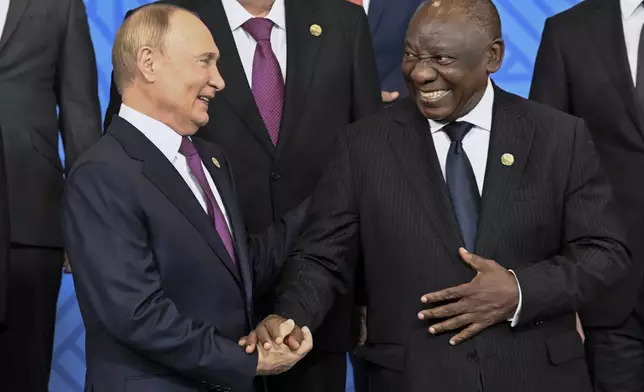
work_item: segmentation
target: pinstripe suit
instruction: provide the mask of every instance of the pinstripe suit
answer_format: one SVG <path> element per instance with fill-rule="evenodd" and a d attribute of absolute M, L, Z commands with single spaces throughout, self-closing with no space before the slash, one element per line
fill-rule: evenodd
<path fill-rule="evenodd" d="M 593 144 L 582 121 L 510 94 L 497 88 L 477 241 L 477 253 L 516 271 L 523 295 L 523 307 L 518 327 L 512 329 L 506 322 L 490 328 L 473 339 L 453 348 L 447 343 L 452 334 L 432 336 L 427 333 L 428 324 L 417 319 L 422 294 L 471 281 L 475 273 L 460 260 L 457 251 L 462 244 L 427 122 L 411 100 L 403 100 L 381 114 L 355 123 L 339 138 L 337 155 L 329 166 L 313 197 L 310 211 L 312 224 L 302 236 L 284 271 L 277 309 L 281 315 L 295 319 L 300 325 L 317 326 L 336 293 L 343 293 L 355 273 L 364 274 L 367 290 L 368 338 L 360 353 L 370 364 L 370 391 L 440 392 L 471 391 L 591 391 L 585 364 L 583 345 L 575 329 L 575 310 L 629 273 L 630 261 L 616 217 L 610 188 L 599 165 Z M 504 152 L 515 156 L 514 165 L 506 166 L 500 162 Z M 364 268 L 356 272 L 355 256 L 360 250 L 364 258 Z"/>

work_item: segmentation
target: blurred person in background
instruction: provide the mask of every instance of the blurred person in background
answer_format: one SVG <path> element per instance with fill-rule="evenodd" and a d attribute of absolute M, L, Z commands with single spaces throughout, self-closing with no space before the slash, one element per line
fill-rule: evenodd
<path fill-rule="evenodd" d="M 101 132 L 101 119 L 97 88 L 97 69 L 83 0 L 10 0 L 0 2 L 0 122 L 3 134 L 11 228 L 10 270 L 7 312 L 7 329 L 0 337 L 0 391 L 41 392 L 47 390 L 52 356 L 57 297 L 59 292 L 64 254 L 60 220 L 60 206 L 65 174 L 81 153 L 99 139 Z M 59 130 L 64 144 L 65 164 L 61 163 L 58 152 Z"/>

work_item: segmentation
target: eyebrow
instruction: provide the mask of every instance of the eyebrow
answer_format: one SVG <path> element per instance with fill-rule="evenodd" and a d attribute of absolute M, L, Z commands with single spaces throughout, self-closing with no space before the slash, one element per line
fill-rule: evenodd
<path fill-rule="evenodd" d="M 216 62 L 219 58 L 219 54 L 214 52 L 207 52 L 209 53 L 205 53 L 197 57 L 210 61 L 215 60 Z"/>

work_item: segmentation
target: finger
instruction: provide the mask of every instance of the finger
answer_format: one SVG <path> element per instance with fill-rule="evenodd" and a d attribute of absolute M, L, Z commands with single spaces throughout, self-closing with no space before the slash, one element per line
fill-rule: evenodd
<path fill-rule="evenodd" d="M 430 319 L 445 318 L 461 315 L 470 311 L 469 306 L 467 300 L 461 300 L 456 302 L 430 309 L 423 310 L 417 314 L 420 320 Z"/>
<path fill-rule="evenodd" d="M 297 354 L 302 356 L 306 354 L 312 349 L 313 345 L 313 339 L 312 334 L 309 328 L 305 326 L 305 327 L 302 328 L 303 339 L 301 343 L 300 347 L 296 352 Z"/>
<path fill-rule="evenodd" d="M 255 332 L 257 336 L 258 345 L 259 344 L 261 344 L 264 349 L 269 351 L 272 347 L 272 339 L 264 323 L 260 323 L 256 329 Z"/>
<path fill-rule="evenodd" d="M 293 350 L 298 350 L 301 344 L 304 339 L 304 336 L 301 328 L 297 327 L 295 327 L 293 331 L 288 338 L 288 344 L 290 349 Z"/>
<path fill-rule="evenodd" d="M 467 295 L 469 291 L 470 287 L 469 283 L 449 288 L 439 291 L 423 295 L 421 298 L 421 302 L 426 303 L 430 303 L 446 301 L 459 299 Z"/>
<path fill-rule="evenodd" d="M 465 329 L 450 339 L 450 345 L 454 346 L 459 344 L 473 337 L 479 333 L 487 327 L 483 324 L 479 323 L 475 323 L 470 325 Z"/>
<path fill-rule="evenodd" d="M 277 329 L 274 328 L 269 330 L 272 340 L 277 344 L 282 344 L 285 337 L 289 335 L 293 331 L 295 324 L 293 320 L 290 319 L 280 323 Z"/>
<path fill-rule="evenodd" d="M 257 334 L 253 330 L 247 340 L 247 344 L 246 351 L 249 355 L 255 351 L 258 341 Z"/>
<path fill-rule="evenodd" d="M 474 319 L 473 314 L 469 313 L 468 314 L 464 314 L 454 317 L 435 325 L 433 325 L 429 328 L 429 332 L 434 335 L 462 328 L 472 323 Z"/>
<path fill-rule="evenodd" d="M 459 248 L 459 254 L 464 262 L 472 268 L 478 272 L 484 272 L 493 270 L 496 262 L 484 258 L 480 256 L 473 253 L 468 252 L 465 248 Z"/>
<path fill-rule="evenodd" d="M 248 336 L 243 336 L 245 337 L 240 338 L 238 342 L 238 345 L 242 347 L 246 345 L 247 337 Z"/>

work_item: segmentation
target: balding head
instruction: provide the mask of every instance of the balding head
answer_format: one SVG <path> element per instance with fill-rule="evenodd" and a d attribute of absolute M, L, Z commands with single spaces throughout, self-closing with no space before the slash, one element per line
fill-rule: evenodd
<path fill-rule="evenodd" d="M 454 121 L 471 111 L 481 99 L 487 86 L 488 76 L 499 69 L 503 60 L 504 48 L 499 17 L 495 5 L 489 0 L 434 0 L 424 2 L 417 10 L 410 23 L 406 38 L 406 51 L 402 67 L 412 96 L 416 97 L 417 105 L 426 117 L 438 121 Z"/>
<path fill-rule="evenodd" d="M 193 134 L 209 121 L 208 110 L 209 103 L 216 93 L 225 87 L 217 67 L 219 53 L 210 31 L 196 15 L 179 7 L 161 4 L 152 4 L 140 8 L 126 19 L 117 34 L 113 52 L 114 77 L 122 97 L 123 103 L 167 125 L 178 133 L 185 135 Z"/>
<path fill-rule="evenodd" d="M 133 80 L 137 72 L 137 54 L 142 47 L 149 47 L 163 53 L 165 39 L 170 27 L 170 19 L 173 14 L 179 11 L 188 12 L 176 6 L 164 4 L 152 4 L 140 8 L 130 15 L 118 29 L 112 51 L 112 60 L 115 83 L 120 91 Z"/>

